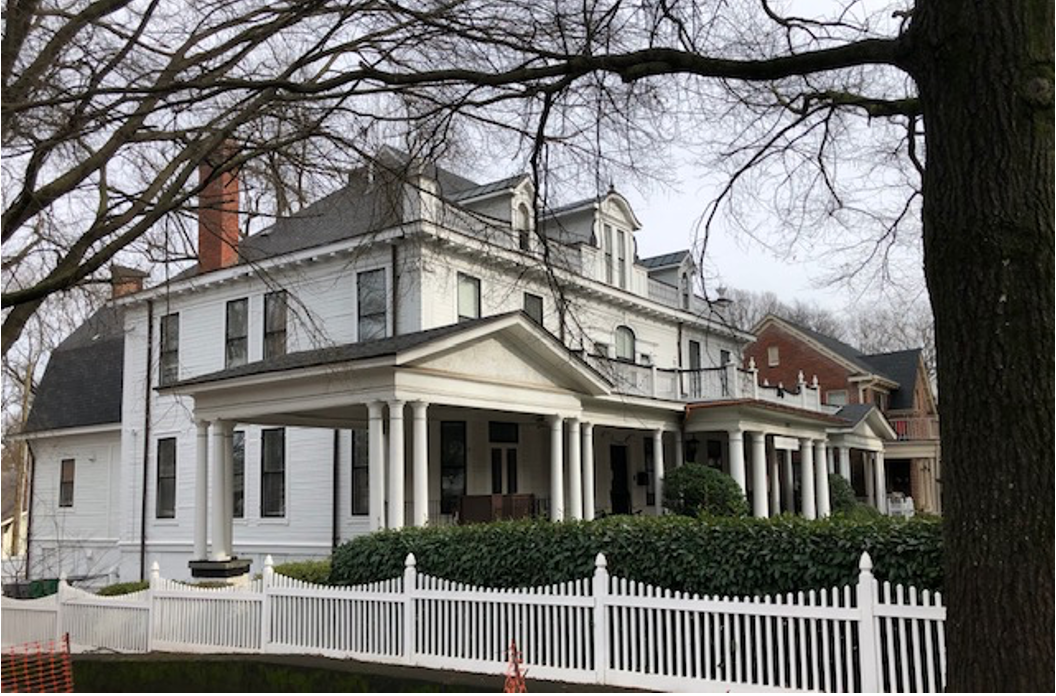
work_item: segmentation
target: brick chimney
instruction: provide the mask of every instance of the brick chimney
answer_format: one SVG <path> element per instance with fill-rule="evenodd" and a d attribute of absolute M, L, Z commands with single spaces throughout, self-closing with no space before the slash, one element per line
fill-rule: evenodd
<path fill-rule="evenodd" d="M 127 267 L 116 264 L 111 264 L 111 287 L 112 289 L 111 298 L 116 299 L 142 290 L 143 286 L 144 280 L 149 274 L 134 268 Z"/>
<path fill-rule="evenodd" d="M 199 169 L 199 177 L 204 186 L 199 195 L 198 272 L 202 273 L 234 265 L 238 262 L 239 224 L 239 185 L 237 171 L 224 171 L 210 181 L 214 168 L 210 162 L 204 162 Z M 235 151 L 232 146 L 226 144 L 218 154 L 222 161 L 233 155 Z"/>

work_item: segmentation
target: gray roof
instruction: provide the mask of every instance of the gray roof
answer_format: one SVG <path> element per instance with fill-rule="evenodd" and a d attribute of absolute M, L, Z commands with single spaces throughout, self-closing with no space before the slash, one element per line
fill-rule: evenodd
<path fill-rule="evenodd" d="M 835 415 L 838 417 L 848 421 L 852 426 L 856 425 L 868 415 L 875 407 L 873 404 L 848 404 L 842 407 Z"/>
<path fill-rule="evenodd" d="M 637 262 L 641 265 L 649 269 L 657 269 L 667 267 L 680 265 L 689 253 L 689 250 L 681 250 L 660 255 L 641 259 Z"/>
<path fill-rule="evenodd" d="M 833 337 L 823 334 L 791 321 L 781 318 L 784 322 L 824 346 L 829 350 L 839 355 L 854 365 L 864 373 L 871 374 L 877 374 L 894 379 L 885 373 L 877 370 L 875 366 L 863 360 L 863 353 L 858 349 Z"/>
<path fill-rule="evenodd" d="M 862 360 L 873 366 L 877 372 L 888 376 L 900 385 L 898 389 L 892 392 L 889 404 L 889 409 L 894 410 L 909 409 L 913 408 L 913 393 L 916 382 L 922 350 L 918 348 L 908 350 L 860 356 Z"/>
<path fill-rule="evenodd" d="M 504 179 L 476 186 L 451 193 L 447 197 L 452 201 L 457 202 L 485 196 L 492 193 L 500 192 L 509 190 L 515 187 L 525 178 L 526 174 L 519 174 Z"/>
<path fill-rule="evenodd" d="M 121 422 L 121 414 L 124 346 L 123 308 L 107 305 L 95 313 L 52 352 L 43 377 L 37 391 L 23 432 L 36 432 L 57 429 L 89 426 Z"/>
<path fill-rule="evenodd" d="M 553 208 L 549 208 L 545 210 L 545 215 L 548 217 L 561 215 L 561 214 L 581 208 L 594 205 L 603 200 L 605 196 L 596 196 L 579 200 Z"/>

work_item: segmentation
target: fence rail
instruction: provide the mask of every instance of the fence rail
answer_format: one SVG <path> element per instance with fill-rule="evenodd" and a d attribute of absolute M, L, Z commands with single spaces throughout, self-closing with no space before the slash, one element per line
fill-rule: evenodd
<path fill-rule="evenodd" d="M 160 578 L 155 564 L 149 590 L 118 597 L 99 597 L 60 582 L 58 595 L 34 600 L 2 599 L 3 645 L 51 639 L 68 632 L 74 649 L 107 649 L 126 652 L 154 651 L 307 654 L 496 674 L 504 671 L 509 643 L 514 640 L 532 677 L 663 690 L 940 692 L 945 685 L 945 611 L 940 594 L 875 581 L 867 553 L 861 557 L 858 585 L 753 598 L 703 597 L 610 576 L 604 555 L 598 554 L 594 577 L 543 587 L 507 589 L 477 587 L 419 573 L 412 554 L 401 578 L 352 587 L 320 586 L 275 574 L 268 558 L 263 577 L 239 588 L 203 589 Z"/>

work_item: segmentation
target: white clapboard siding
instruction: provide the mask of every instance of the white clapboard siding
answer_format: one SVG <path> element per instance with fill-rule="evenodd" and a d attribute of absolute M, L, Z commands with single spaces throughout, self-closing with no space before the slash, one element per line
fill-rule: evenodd
<path fill-rule="evenodd" d="M 940 594 L 875 581 L 869 556 L 863 553 L 857 585 L 762 597 L 739 598 L 692 595 L 609 575 L 604 555 L 598 554 L 594 577 L 540 587 L 488 589 L 419 573 L 412 553 L 402 577 L 356 586 L 322 586 L 276 575 L 269 556 L 263 577 L 240 586 L 207 589 L 160 578 L 156 563 L 148 591 L 106 599 L 60 584 L 56 596 L 35 600 L 3 600 L 3 645 L 52 639 L 69 632 L 73 648 L 143 652 L 161 650 L 176 652 L 307 654 L 502 675 L 513 644 L 519 650 L 527 675 L 538 678 L 668 691 L 708 691 L 941 692 L 945 684 L 945 611 Z"/>

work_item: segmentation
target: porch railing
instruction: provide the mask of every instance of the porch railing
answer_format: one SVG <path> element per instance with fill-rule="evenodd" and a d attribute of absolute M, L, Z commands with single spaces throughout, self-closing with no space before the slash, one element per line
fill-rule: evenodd
<path fill-rule="evenodd" d="M 896 417 L 888 417 L 891 424 L 896 433 L 897 439 L 901 441 L 920 440 L 937 440 L 940 436 L 938 419 L 932 416 L 918 417 Z"/>

